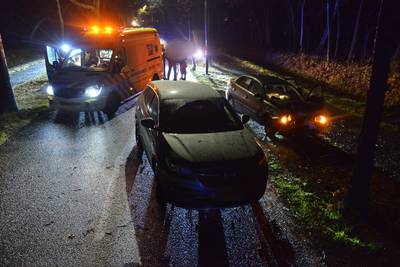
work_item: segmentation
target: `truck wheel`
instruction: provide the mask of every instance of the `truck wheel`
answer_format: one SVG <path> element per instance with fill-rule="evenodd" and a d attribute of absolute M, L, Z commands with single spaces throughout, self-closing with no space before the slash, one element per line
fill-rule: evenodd
<path fill-rule="evenodd" d="M 118 109 L 120 104 L 120 99 L 116 93 L 111 93 L 107 99 L 107 103 L 105 109 L 103 110 L 107 115 L 109 118 L 109 119 L 113 117 Z"/>
<path fill-rule="evenodd" d="M 154 74 L 152 80 L 152 81 L 156 81 L 161 79 L 159 77 L 158 74 Z"/>

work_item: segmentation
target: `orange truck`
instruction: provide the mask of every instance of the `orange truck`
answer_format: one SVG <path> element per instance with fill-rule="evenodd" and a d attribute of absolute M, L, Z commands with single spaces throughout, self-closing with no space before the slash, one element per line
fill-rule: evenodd
<path fill-rule="evenodd" d="M 58 45 L 48 45 L 46 51 L 46 66 L 49 82 L 46 89 L 51 107 L 57 110 L 84 111 L 101 111 L 111 116 L 115 113 L 121 103 L 142 91 L 150 81 L 162 79 L 163 75 L 163 66 L 162 49 L 158 32 L 153 28 L 140 28 L 134 27 L 118 28 L 93 26 L 72 37 L 70 42 Z"/>

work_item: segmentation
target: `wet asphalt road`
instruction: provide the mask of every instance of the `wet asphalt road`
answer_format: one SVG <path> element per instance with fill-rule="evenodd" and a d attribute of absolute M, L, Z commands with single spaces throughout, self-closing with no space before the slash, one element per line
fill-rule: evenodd
<path fill-rule="evenodd" d="M 39 59 L 17 67 L 10 69 L 9 74 L 10 74 L 10 78 L 11 86 L 13 87 L 21 84 L 36 78 L 36 77 L 41 76 L 46 74 L 44 59 Z"/>
<path fill-rule="evenodd" d="M 258 204 L 225 210 L 193 211 L 170 206 L 161 209 L 155 200 L 153 173 L 146 158 L 139 154 L 135 146 L 134 113 L 135 99 L 120 108 L 118 116 L 109 121 L 100 114 L 46 114 L 41 120 L 26 128 L 0 147 L 0 241 L 0 266 L 197 266 L 276 266 L 278 261 L 274 257 L 274 247 L 269 247 L 260 219 L 266 221 L 265 206 L 270 204 L 268 193 Z M 314 259 L 303 255 L 301 261 L 308 262 Z M 301 244 L 303 253 L 310 250 Z"/>

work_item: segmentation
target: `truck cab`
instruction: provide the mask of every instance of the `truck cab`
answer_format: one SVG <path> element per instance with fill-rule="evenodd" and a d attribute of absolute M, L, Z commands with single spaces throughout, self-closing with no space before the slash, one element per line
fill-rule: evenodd
<path fill-rule="evenodd" d="M 118 108 L 121 102 L 142 91 L 149 81 L 158 79 L 163 76 L 162 59 L 160 40 L 157 31 L 151 28 L 132 28 L 114 29 L 110 27 L 101 28 L 94 26 L 71 38 L 71 42 L 58 45 L 48 45 L 46 51 L 46 65 L 48 77 L 50 84 L 46 89 L 51 107 L 57 110 L 84 111 L 102 111 L 109 115 L 113 115 Z"/>

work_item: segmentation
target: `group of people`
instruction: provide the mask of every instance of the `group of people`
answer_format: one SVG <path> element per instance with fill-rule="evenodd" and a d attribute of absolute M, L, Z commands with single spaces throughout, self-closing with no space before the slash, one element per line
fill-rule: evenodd
<path fill-rule="evenodd" d="M 182 60 L 178 61 L 170 58 L 167 57 L 169 56 L 165 56 L 164 59 L 164 72 L 165 74 L 165 69 L 166 61 L 168 64 L 168 71 L 166 76 L 164 75 L 165 76 L 164 79 L 169 80 L 170 78 L 171 72 L 173 69 L 174 75 L 173 80 L 177 81 L 178 71 L 178 64 L 181 77 L 180 79 L 182 80 L 186 80 L 187 68 L 187 60 L 186 58 Z"/>

